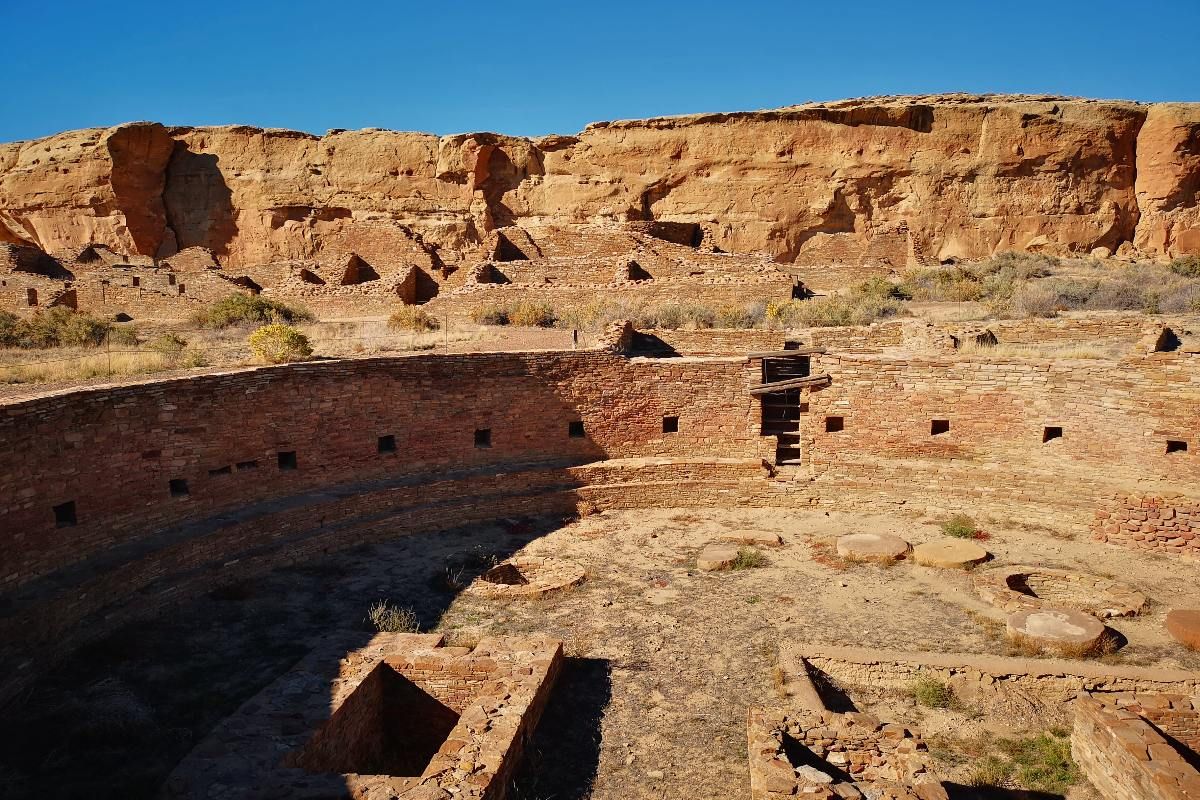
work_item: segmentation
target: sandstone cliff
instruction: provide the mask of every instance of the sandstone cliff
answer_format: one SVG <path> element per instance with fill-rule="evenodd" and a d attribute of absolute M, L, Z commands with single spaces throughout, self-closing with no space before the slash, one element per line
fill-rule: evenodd
<path fill-rule="evenodd" d="M 642 220 L 697 223 L 714 246 L 727 251 L 764 251 L 785 262 L 818 263 L 861 258 L 879 233 L 902 231 L 923 259 L 974 258 L 1010 248 L 1081 254 L 1100 247 L 1160 258 L 1200 251 L 1200 104 L 1145 104 L 1038 97 L 944 95 L 854 100 L 754 112 L 595 123 L 577 135 L 526 139 L 485 133 L 442 137 L 380 130 L 332 131 L 324 136 L 247 127 L 171 128 L 149 123 L 64 133 L 37 141 L 0 145 L 0 241 L 33 244 L 51 253 L 94 242 L 131 254 L 167 257 L 187 247 L 208 247 L 226 267 L 354 252 L 373 264 L 455 262 L 480 256 L 498 226 Z"/>

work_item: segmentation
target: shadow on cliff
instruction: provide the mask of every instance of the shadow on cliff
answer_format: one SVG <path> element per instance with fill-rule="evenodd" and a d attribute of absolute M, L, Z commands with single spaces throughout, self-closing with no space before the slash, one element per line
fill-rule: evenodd
<path fill-rule="evenodd" d="M 228 255 L 230 245 L 237 232 L 236 216 L 232 201 L 232 193 L 220 169 L 218 155 L 192 152 L 184 142 L 177 142 L 167 167 L 163 198 L 168 225 L 174 232 L 178 250 L 196 246 L 209 248 L 219 258 Z"/>

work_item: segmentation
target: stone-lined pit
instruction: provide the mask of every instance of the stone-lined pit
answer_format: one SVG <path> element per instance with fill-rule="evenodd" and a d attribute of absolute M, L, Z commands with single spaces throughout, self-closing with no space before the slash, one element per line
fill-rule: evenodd
<path fill-rule="evenodd" d="M 469 585 L 465 591 L 473 595 L 498 599 L 509 598 L 534 598 L 575 586 L 583 582 L 586 576 L 585 568 L 573 562 L 559 559 L 534 557 L 518 557 L 502 563 L 490 569 Z"/>

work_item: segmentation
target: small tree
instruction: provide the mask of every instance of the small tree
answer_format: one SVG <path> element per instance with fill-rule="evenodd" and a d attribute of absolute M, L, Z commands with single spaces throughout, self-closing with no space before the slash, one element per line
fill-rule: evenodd
<path fill-rule="evenodd" d="M 259 328 L 250 335 L 248 342 L 254 356 L 265 363 L 276 364 L 302 360 L 312 355 L 312 348 L 308 338 L 298 330 L 290 326 L 282 324 L 271 324 Z"/>

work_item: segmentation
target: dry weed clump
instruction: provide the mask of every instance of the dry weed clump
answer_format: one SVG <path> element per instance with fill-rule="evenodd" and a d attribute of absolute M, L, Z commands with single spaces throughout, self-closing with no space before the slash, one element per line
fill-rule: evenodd
<path fill-rule="evenodd" d="M 401 633 L 414 633 L 419 632 L 420 628 L 419 620 L 415 612 L 410 608 L 395 606 L 386 600 L 378 600 L 368 610 L 367 620 L 380 632 Z"/>
<path fill-rule="evenodd" d="M 0 347 L 28 349 L 46 349 L 60 347 L 96 347 L 104 343 L 113 332 L 115 327 L 112 323 L 65 307 L 54 307 L 44 311 L 39 311 L 27 319 L 23 319 L 10 312 L 0 311 Z M 129 342 L 129 333 L 117 333 L 113 343 L 129 344 L 136 343 L 136 331 L 132 331 L 133 342 Z"/>
<path fill-rule="evenodd" d="M 440 325 L 437 319 L 431 315 L 423 308 L 411 306 L 401 306 L 388 318 L 387 325 L 389 330 L 424 332 L 435 331 L 439 329 Z"/>

